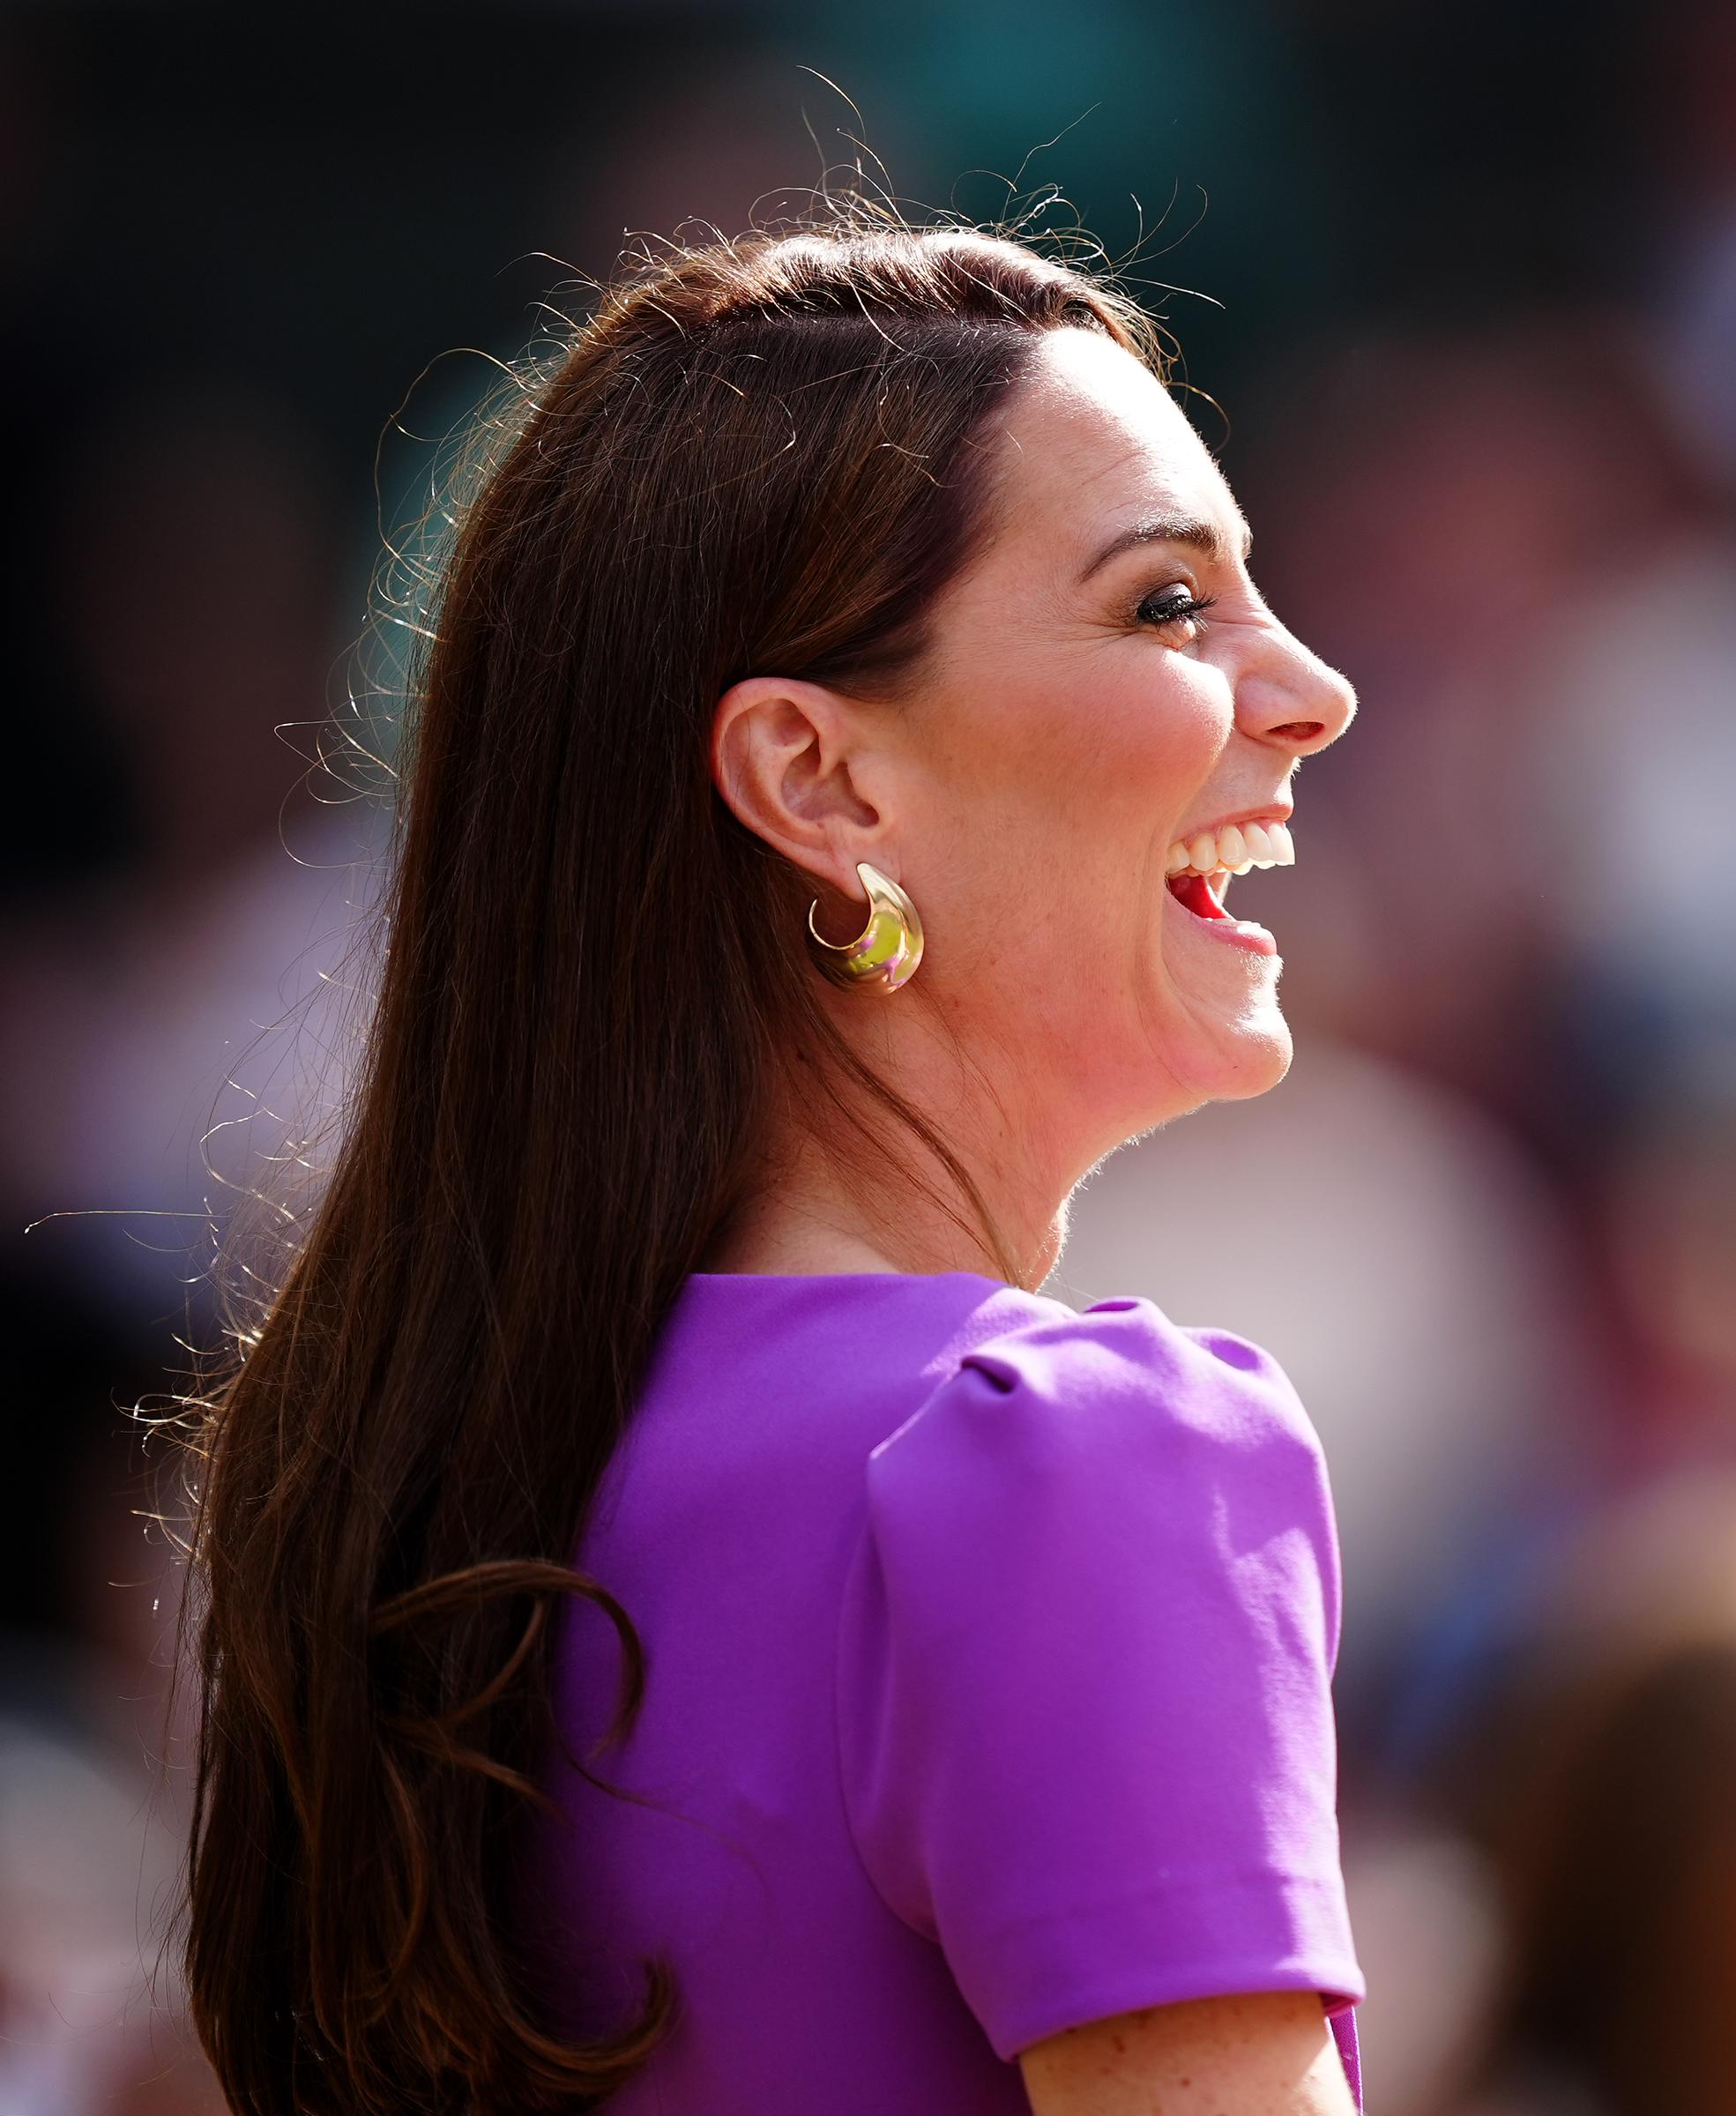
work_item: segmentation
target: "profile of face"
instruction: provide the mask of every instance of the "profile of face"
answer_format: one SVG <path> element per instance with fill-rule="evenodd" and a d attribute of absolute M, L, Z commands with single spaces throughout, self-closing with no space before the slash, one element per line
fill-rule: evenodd
<path fill-rule="evenodd" d="M 1134 355 L 1095 331 L 1069 327 L 1049 332 L 987 433 L 999 495 L 995 532 L 935 606 L 933 655 L 913 697 L 894 708 L 764 675 L 738 682 L 720 701 L 713 731 L 713 775 L 738 816 L 853 905 L 855 922 L 834 903 L 822 929 L 835 941 L 859 931 L 867 913 L 854 863 L 868 860 L 908 890 L 925 924 L 925 953 L 915 980 L 896 994 L 838 994 L 842 1013 L 906 1006 L 919 982 L 1024 1123 L 1077 1164 L 1205 1101 L 1258 1095 L 1281 1080 L 1293 1056 L 1274 935 L 1224 913 L 1225 868 L 1284 846 L 1245 828 L 1286 822 L 1295 764 L 1338 739 L 1357 710 L 1352 687 L 1290 632 L 1264 603 L 1248 570 L 1247 528 L 1223 474 L 1163 384 Z M 1185 846 L 1216 875 L 1176 874 Z"/>

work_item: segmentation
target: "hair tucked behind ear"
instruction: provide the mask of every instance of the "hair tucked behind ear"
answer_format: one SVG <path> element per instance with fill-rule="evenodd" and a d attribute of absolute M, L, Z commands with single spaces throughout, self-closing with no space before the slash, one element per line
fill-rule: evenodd
<path fill-rule="evenodd" d="M 237 1320 L 231 1358 L 191 1401 L 190 1560 L 202 1687 L 184 1960 L 197 2030 L 233 2107 L 263 2116 L 571 2109 L 619 2088 L 667 2028 L 674 1993 L 667 1963 L 649 1963 L 643 2016 L 611 2040 L 571 2044 L 548 2031 L 510 1928 L 507 1848 L 551 1735 L 548 1657 L 564 1595 L 600 1604 L 622 1642 L 619 1732 L 637 1711 L 644 1666 L 629 1613 L 570 1561 L 660 1325 L 684 1279 L 750 1192 L 773 1084 L 799 1076 L 804 1097 L 870 1098 L 940 1158 L 1010 1280 L 1020 1275 L 948 1144 L 834 1031 L 800 943 L 810 884 L 733 816 L 709 779 L 708 730 L 719 694 L 749 673 L 779 673 L 896 700 L 920 674 L 931 606 L 993 525 L 975 431 L 1019 376 L 1038 332 L 1088 322 L 1164 374 L 1161 332 L 1127 295 L 1001 233 L 914 226 L 853 195 L 811 221 L 646 258 L 624 271 L 547 364 L 522 362 L 442 570 L 412 683 L 396 832 L 380 906 L 380 981 L 329 1173 L 267 1300 Z"/>

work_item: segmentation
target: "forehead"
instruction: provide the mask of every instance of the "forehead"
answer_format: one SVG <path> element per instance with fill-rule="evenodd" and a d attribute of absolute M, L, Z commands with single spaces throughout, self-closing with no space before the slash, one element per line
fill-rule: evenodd
<path fill-rule="evenodd" d="M 1032 364 L 992 428 L 1002 511 L 1002 545 L 1042 538 L 1053 550 L 1058 537 L 1084 561 L 1118 529 L 1153 512 L 1185 513 L 1218 524 L 1231 553 L 1241 548 L 1241 517 L 1226 481 L 1184 414 L 1153 374 L 1126 350 L 1096 331 L 1069 326 L 1044 334 L 1034 348 Z"/>

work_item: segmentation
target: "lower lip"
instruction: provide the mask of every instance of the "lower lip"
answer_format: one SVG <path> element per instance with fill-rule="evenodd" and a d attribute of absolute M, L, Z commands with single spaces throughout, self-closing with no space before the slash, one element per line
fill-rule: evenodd
<path fill-rule="evenodd" d="M 1229 918 L 1203 918 L 1189 910 L 1166 886 L 1164 891 L 1166 900 L 1176 918 L 1203 936 L 1253 953 L 1276 957 L 1278 950 L 1275 936 L 1267 929 L 1253 922 Z"/>

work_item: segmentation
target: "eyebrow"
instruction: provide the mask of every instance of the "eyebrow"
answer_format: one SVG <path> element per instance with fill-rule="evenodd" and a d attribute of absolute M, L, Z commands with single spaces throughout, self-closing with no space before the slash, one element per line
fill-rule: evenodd
<path fill-rule="evenodd" d="M 1079 577 L 1081 585 L 1113 557 L 1129 548 L 1154 541 L 1175 542 L 1191 547 L 1215 563 L 1222 563 L 1228 555 L 1224 536 L 1214 522 L 1184 513 L 1172 512 L 1145 517 L 1121 532 L 1096 555 Z M 1252 532 L 1247 522 L 1242 522 L 1241 555 L 1245 563 L 1251 551 Z"/>

